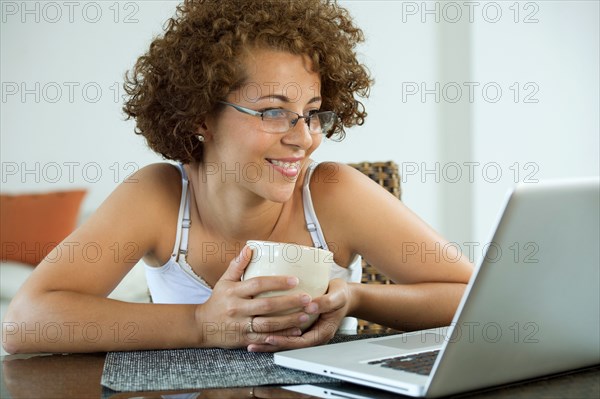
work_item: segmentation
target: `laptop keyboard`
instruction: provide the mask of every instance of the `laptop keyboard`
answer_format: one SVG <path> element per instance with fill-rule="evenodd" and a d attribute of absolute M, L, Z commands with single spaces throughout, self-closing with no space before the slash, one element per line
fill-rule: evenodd
<path fill-rule="evenodd" d="M 434 351 L 425 352 L 414 354 L 401 356 L 385 359 L 368 362 L 368 364 L 377 365 L 384 367 L 415 373 L 422 375 L 429 375 L 434 364 L 436 358 L 439 353 L 439 349 Z"/>

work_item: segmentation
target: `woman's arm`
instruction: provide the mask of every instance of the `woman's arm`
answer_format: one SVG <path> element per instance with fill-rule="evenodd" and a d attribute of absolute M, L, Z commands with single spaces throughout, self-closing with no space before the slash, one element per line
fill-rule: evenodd
<path fill-rule="evenodd" d="M 172 214 L 158 209 L 170 201 L 164 189 L 172 185 L 177 191 L 177 184 L 170 183 L 170 167 L 163 164 L 143 168 L 117 188 L 88 220 L 61 243 L 39 264 L 10 304 L 3 325 L 5 339 L 3 343 L 8 352 L 83 352 L 138 349 L 142 347 L 161 347 L 191 344 L 192 335 L 183 334 L 193 327 L 194 306 L 156 306 L 121 302 L 105 298 L 145 253 L 154 249 L 161 230 L 174 234 L 175 224 L 159 226 L 161 221 Z M 164 320 L 176 321 L 177 328 L 167 329 Z"/>
<path fill-rule="evenodd" d="M 275 311 L 303 306 L 300 296 L 286 296 L 275 299 L 250 300 L 261 291 L 289 289 L 291 284 L 283 277 L 272 277 L 240 282 L 240 277 L 250 257 L 248 253 L 233 260 L 222 278 L 217 284 L 209 301 L 201 305 L 170 305 L 127 303 L 105 298 L 132 267 L 147 253 L 153 253 L 159 244 L 173 246 L 181 188 L 176 169 L 164 164 L 145 167 L 116 189 L 89 220 L 57 246 L 37 267 L 10 304 L 3 325 L 3 345 L 8 352 L 84 352 L 191 347 L 242 347 L 265 338 L 267 333 L 248 334 L 247 324 L 249 316 L 263 313 L 265 308 Z M 293 334 L 300 323 L 290 317 L 278 321 L 292 327 L 280 333 Z"/>
<path fill-rule="evenodd" d="M 328 173 L 329 179 L 317 175 L 313 193 L 318 198 L 327 195 L 327 201 L 318 201 L 315 205 L 320 216 L 324 214 L 328 221 L 322 223 L 325 236 L 347 252 L 360 254 L 381 273 L 385 275 L 397 284 L 388 286 L 361 284 L 349 284 L 350 296 L 349 314 L 381 324 L 404 330 L 412 330 L 450 324 L 473 269 L 456 245 L 451 245 L 411 211 L 400 201 L 366 176 L 347 165 L 327 164 L 323 171 Z M 331 173 L 332 165 L 336 173 Z"/>
<path fill-rule="evenodd" d="M 355 169 L 343 164 L 335 164 L 335 173 L 331 172 L 332 167 L 327 167 L 329 177 L 315 176 L 317 184 L 311 186 L 315 197 L 322 199 L 314 204 L 321 220 L 323 214 L 328 220 L 322 223 L 324 233 L 334 247 L 360 254 L 381 272 L 397 283 L 438 282 L 453 282 L 468 283 L 472 270 L 472 266 L 455 245 L 451 244 L 437 233 L 394 196 L 379 185 Z"/>
<path fill-rule="evenodd" d="M 386 285 L 349 284 L 351 293 L 351 302 L 356 303 L 355 307 L 349 310 L 350 315 L 367 320 L 402 331 L 409 331 L 426 329 L 441 326 L 446 326 L 450 324 L 464 292 L 465 284 L 459 283 L 418 283 L 414 284 Z"/>

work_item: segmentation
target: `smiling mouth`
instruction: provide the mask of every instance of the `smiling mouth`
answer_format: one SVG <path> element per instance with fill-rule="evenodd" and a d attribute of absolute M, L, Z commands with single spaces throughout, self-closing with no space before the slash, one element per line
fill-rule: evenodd
<path fill-rule="evenodd" d="M 273 159 L 266 159 L 273 167 L 276 170 L 284 176 L 288 178 L 295 179 L 299 175 L 301 160 L 291 162 L 275 160 Z"/>
<path fill-rule="evenodd" d="M 300 161 L 290 162 L 284 162 L 272 159 L 267 159 L 268 162 L 276 166 L 278 166 L 285 169 L 299 169 L 300 167 Z"/>

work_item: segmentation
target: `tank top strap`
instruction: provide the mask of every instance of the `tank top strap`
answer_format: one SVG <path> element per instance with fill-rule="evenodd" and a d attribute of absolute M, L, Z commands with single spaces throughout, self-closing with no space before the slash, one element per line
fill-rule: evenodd
<path fill-rule="evenodd" d="M 189 183 L 187 175 L 182 163 L 174 165 L 178 167 L 182 177 L 182 191 L 181 195 L 176 234 L 176 238 L 171 258 L 176 261 L 180 253 L 186 255 L 188 246 L 189 229 L 191 225 L 190 214 L 190 200 Z"/>
<path fill-rule="evenodd" d="M 303 204 L 304 212 L 307 228 L 311 236 L 313 243 L 316 248 L 320 248 L 328 250 L 328 247 L 314 209 L 310 191 L 310 183 L 311 177 L 318 164 L 317 162 L 314 162 L 309 165 L 307 169 L 303 186 Z"/>

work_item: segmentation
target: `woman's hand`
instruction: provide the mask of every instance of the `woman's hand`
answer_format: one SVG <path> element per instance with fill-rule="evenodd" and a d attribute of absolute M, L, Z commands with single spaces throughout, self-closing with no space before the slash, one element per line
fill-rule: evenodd
<path fill-rule="evenodd" d="M 259 342 L 253 343 L 248 347 L 248 351 L 261 352 L 272 352 L 318 345 L 328 342 L 334 335 L 342 322 L 343 318 L 347 316 L 351 308 L 351 285 L 344 280 L 340 279 L 334 279 L 329 282 L 329 287 L 326 294 L 315 299 L 303 309 L 309 314 L 321 314 L 311 329 L 300 336 L 294 335 L 279 335 L 271 334 L 266 337 L 263 343 Z"/>
<path fill-rule="evenodd" d="M 269 316 L 273 313 L 284 312 L 296 308 L 302 309 L 312 301 L 308 294 L 296 294 L 265 298 L 253 298 L 258 294 L 268 291 L 288 290 L 298 285 L 298 278 L 291 276 L 273 276 L 253 278 L 245 281 L 240 280 L 251 258 L 252 253 L 249 247 L 245 246 L 240 253 L 231 263 L 221 278 L 216 284 L 212 294 L 206 303 L 197 306 L 196 313 L 196 322 L 201 338 L 200 347 L 238 348 L 256 344 L 263 345 L 268 337 L 284 338 L 301 334 L 299 326 L 308 319 L 308 315 L 302 311 L 280 316 Z"/>

